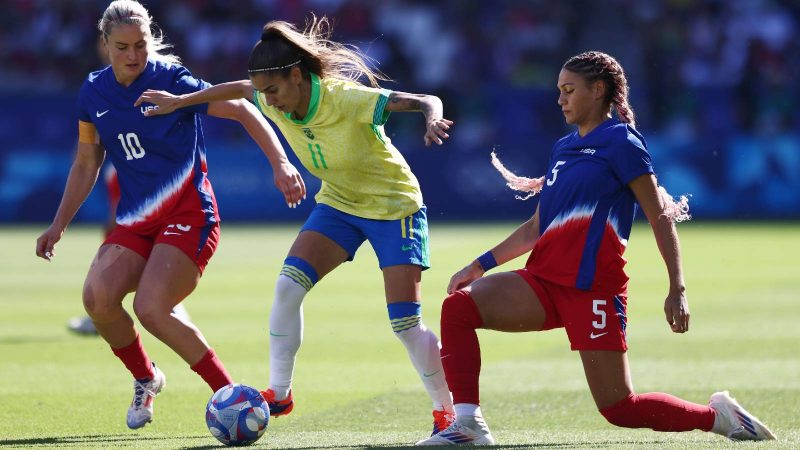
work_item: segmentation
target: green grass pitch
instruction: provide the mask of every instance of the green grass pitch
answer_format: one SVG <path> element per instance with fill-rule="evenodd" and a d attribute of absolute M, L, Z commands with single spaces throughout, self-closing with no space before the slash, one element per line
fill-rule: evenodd
<path fill-rule="evenodd" d="M 715 435 L 700 432 L 673 433 L 620 429 L 607 424 L 592 403 L 577 354 L 570 351 L 563 330 L 524 334 L 480 333 L 483 353 L 482 406 L 494 436 L 506 448 L 800 448 L 800 226 L 796 224 L 727 224 L 698 222 L 680 226 L 688 295 L 692 314 L 690 333 L 674 336 L 664 321 L 662 307 L 668 279 L 648 226 L 636 225 L 627 254 L 631 278 L 628 328 L 633 381 L 637 391 L 664 391 L 704 404 L 715 390 L 727 389 L 777 433 L 779 442 L 733 444 Z M 167 375 L 168 386 L 157 399 L 154 422 L 137 432 L 126 429 L 124 416 L 131 397 L 131 377 L 100 339 L 69 335 L 65 325 L 68 318 L 83 313 L 80 298 L 84 275 L 100 240 L 100 229 L 75 227 L 67 231 L 51 264 L 34 257 L 34 241 L 43 227 L 0 228 L 0 438 L 0 448 L 210 448 L 220 446 L 204 426 L 204 408 L 211 392 L 178 356 L 143 331 L 145 347 Z M 299 355 L 294 388 L 297 405 L 292 415 L 271 421 L 266 435 L 255 446 L 261 448 L 364 448 L 409 446 L 430 432 L 430 404 L 401 344 L 393 337 L 384 304 L 382 282 L 372 250 L 367 244 L 359 251 L 355 262 L 346 264 L 316 286 L 305 301 L 305 339 Z M 264 389 L 268 379 L 267 319 L 276 275 L 298 226 L 223 226 L 221 245 L 197 291 L 186 301 L 187 309 L 237 381 Z M 432 269 L 424 273 L 424 319 L 437 332 L 440 305 L 449 275 L 510 233 L 517 224 L 431 225 Z M 495 270 L 518 268 L 522 259 Z"/>

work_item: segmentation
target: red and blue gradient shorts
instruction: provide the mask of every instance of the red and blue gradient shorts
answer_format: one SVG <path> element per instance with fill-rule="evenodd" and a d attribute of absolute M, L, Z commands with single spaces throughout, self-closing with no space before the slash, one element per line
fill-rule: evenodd
<path fill-rule="evenodd" d="M 103 244 L 117 244 L 134 251 L 147 260 L 155 244 L 166 244 L 176 247 L 185 253 L 197 266 L 201 275 L 215 251 L 220 237 L 220 230 L 218 222 L 207 225 L 195 226 L 179 223 L 177 219 L 175 223 L 168 222 L 153 228 L 151 232 L 136 232 L 125 226 L 117 225 L 105 240 Z"/>
<path fill-rule="evenodd" d="M 627 351 L 626 332 L 627 319 L 626 315 L 627 295 L 626 290 L 617 294 L 602 293 L 595 291 L 586 291 L 571 287 L 558 285 L 535 276 L 526 269 L 515 270 L 532 288 L 538 297 L 546 313 L 546 318 L 541 331 L 563 327 L 567 333 L 572 350 L 594 350 Z"/>

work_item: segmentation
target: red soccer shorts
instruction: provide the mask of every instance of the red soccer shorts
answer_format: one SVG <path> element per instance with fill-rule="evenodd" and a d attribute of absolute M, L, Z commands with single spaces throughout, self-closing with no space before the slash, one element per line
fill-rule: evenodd
<path fill-rule="evenodd" d="M 626 351 L 627 347 L 625 330 L 627 322 L 626 314 L 627 292 L 612 294 L 581 290 L 574 287 L 561 286 L 542 279 L 532 274 L 526 268 L 514 271 L 525 279 L 537 295 L 546 313 L 546 317 L 542 330 L 565 327 L 572 350 L 593 350 Z"/>
<path fill-rule="evenodd" d="M 103 244 L 117 244 L 134 251 L 147 260 L 154 245 L 159 243 L 166 244 L 176 247 L 185 253 L 197 266 L 201 275 L 215 251 L 219 241 L 220 231 L 218 223 L 202 226 L 193 226 L 177 223 L 166 223 L 159 227 L 155 227 L 153 232 L 145 234 L 137 233 L 122 225 L 117 225 L 106 239 Z"/>

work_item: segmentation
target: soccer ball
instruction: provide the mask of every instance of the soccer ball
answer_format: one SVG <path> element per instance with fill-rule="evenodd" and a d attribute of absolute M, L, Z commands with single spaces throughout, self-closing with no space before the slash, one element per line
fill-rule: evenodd
<path fill-rule="evenodd" d="M 249 386 L 238 384 L 230 384 L 220 389 L 211 396 L 206 408 L 206 423 L 211 434 L 223 444 L 231 446 L 239 446 L 252 444 L 258 440 L 266 430 L 269 420 L 269 407 L 259 391 Z"/>

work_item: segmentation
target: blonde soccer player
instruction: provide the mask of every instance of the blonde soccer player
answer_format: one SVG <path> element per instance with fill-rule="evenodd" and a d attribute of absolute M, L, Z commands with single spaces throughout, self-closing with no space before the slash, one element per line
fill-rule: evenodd
<path fill-rule="evenodd" d="M 173 350 L 215 391 L 233 381 L 229 373 L 198 328 L 172 314 L 173 309 L 194 291 L 220 239 L 218 206 L 209 180 L 200 115 L 210 115 L 239 121 L 267 155 L 275 173 L 275 182 L 289 204 L 300 200 L 305 189 L 298 171 L 290 164 L 273 131 L 253 106 L 241 101 L 220 101 L 180 111 L 154 120 L 145 118 L 146 108 L 135 108 L 132 103 L 148 88 L 170 89 L 176 92 L 193 92 L 209 86 L 180 65 L 177 56 L 162 52 L 166 47 L 146 8 L 135 0 L 119 0 L 110 3 L 97 24 L 111 65 L 88 75 L 78 95 L 78 147 L 59 207 L 51 225 L 37 238 L 36 255 L 49 261 L 55 256 L 55 247 L 96 182 L 102 162 L 108 156 L 118 173 L 121 196 L 116 211 L 116 225 L 101 245 L 89 269 L 83 288 L 83 304 L 98 332 L 134 378 L 134 396 L 125 418 L 129 429 L 141 428 L 152 420 L 154 398 L 166 384 L 165 374 L 151 361 L 130 314 L 121 305 L 127 293 L 135 292 L 132 309 L 142 327 Z"/>

